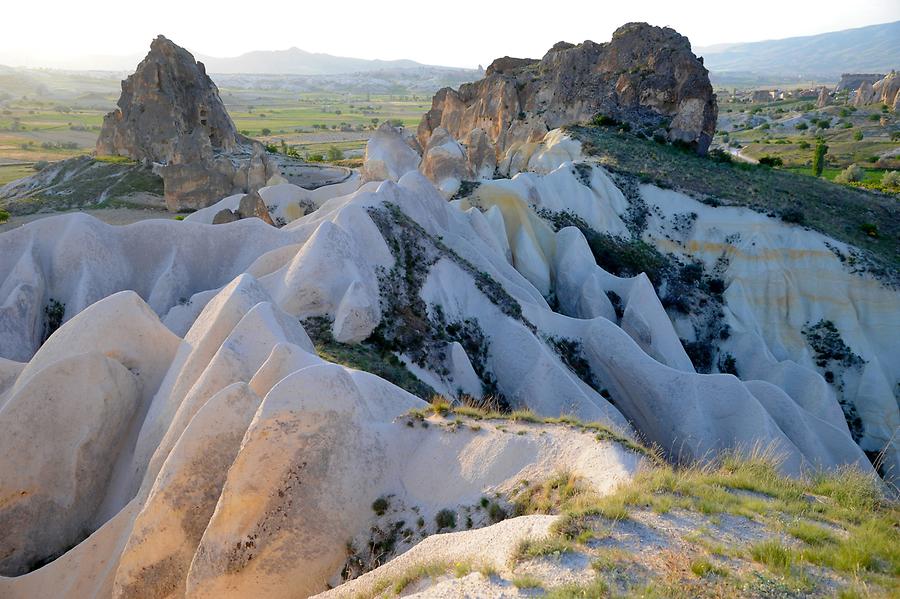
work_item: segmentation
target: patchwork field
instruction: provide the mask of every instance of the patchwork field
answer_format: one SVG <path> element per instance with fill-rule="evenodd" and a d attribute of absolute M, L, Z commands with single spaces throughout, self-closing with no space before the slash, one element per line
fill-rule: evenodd
<path fill-rule="evenodd" d="M 413 127 L 430 107 L 430 94 L 384 95 L 328 93 L 300 93 L 284 90 L 268 90 L 223 88 L 220 95 L 241 133 L 281 148 L 283 142 L 300 153 L 301 157 L 320 154 L 325 158 L 332 147 L 348 158 L 361 155 L 371 132 L 384 120 Z M 4 80 L 0 97 L 0 184 L 30 175 L 33 163 L 51 162 L 89 153 L 93 150 L 105 114 L 114 108 L 119 91 L 119 80 L 112 73 L 103 78 L 94 75 L 58 74 L 52 78 L 29 85 Z"/>

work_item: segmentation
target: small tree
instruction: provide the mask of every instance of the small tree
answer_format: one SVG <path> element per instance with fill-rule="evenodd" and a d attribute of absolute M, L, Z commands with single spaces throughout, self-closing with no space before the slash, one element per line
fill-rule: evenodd
<path fill-rule="evenodd" d="M 816 177 L 821 177 L 825 166 L 825 156 L 829 147 L 822 142 L 820 140 L 815 147 L 813 161 L 813 172 Z"/>
<path fill-rule="evenodd" d="M 267 136 L 271 135 L 272 132 L 271 129 L 267 128 L 262 128 L 261 131 L 261 135 L 263 136 Z"/>
<path fill-rule="evenodd" d="M 344 156 L 343 152 L 339 148 L 335 146 L 330 146 L 327 153 L 328 161 L 334 161 L 343 160 Z"/>
<path fill-rule="evenodd" d="M 864 135 L 862 130 L 856 130 L 854 134 L 854 140 L 859 141 L 863 140 Z"/>

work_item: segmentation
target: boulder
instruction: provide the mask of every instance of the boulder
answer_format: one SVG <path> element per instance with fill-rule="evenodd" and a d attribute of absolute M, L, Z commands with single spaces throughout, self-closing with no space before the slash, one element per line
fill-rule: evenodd
<path fill-rule="evenodd" d="M 268 207 L 260 195 L 256 190 L 243 196 L 241 200 L 237 211 L 239 218 L 251 218 L 255 217 L 260 219 L 269 224 L 274 226 L 274 223 L 269 213 Z"/>
<path fill-rule="evenodd" d="M 227 209 L 222 209 L 213 217 L 212 224 L 225 224 L 239 220 L 241 219 L 234 211 Z"/>
<path fill-rule="evenodd" d="M 501 157 L 512 148 L 539 140 L 551 129 L 590 119 L 599 112 L 645 130 L 665 125 L 670 140 L 691 144 L 702 155 L 707 149 L 714 133 L 718 109 L 708 73 L 701 60 L 693 54 L 688 39 L 669 28 L 654 27 L 644 23 L 630 23 L 618 29 L 608 44 L 587 41 L 577 45 L 561 42 L 553 46 L 540 61 L 505 57 L 494 61 L 480 81 L 463 85 L 457 91 L 446 87 L 434 96 L 431 109 L 423 118 L 418 129 L 419 142 L 425 148 L 437 128 L 444 128 L 454 139 L 464 139 L 475 128 L 483 129 Z"/>

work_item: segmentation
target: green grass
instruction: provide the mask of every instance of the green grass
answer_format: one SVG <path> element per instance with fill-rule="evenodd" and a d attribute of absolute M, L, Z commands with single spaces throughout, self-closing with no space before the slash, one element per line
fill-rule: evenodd
<path fill-rule="evenodd" d="M 803 214 L 804 224 L 829 236 L 870 252 L 871 260 L 870 269 L 874 274 L 895 279 L 900 266 L 900 212 L 897 208 L 897 199 L 813 177 L 761 166 L 712 160 L 672 146 L 661 144 L 607 128 L 574 126 L 569 128 L 573 135 L 582 141 L 585 152 L 613 171 L 632 174 L 644 182 L 682 191 L 708 203 L 752 208 L 762 213 L 778 215 L 790 210 L 799 210 Z M 876 223 L 879 237 L 872 237 L 863 232 L 862 224 Z"/>
<path fill-rule="evenodd" d="M 511 581 L 516 588 L 523 589 L 541 589 L 545 585 L 539 579 L 531 575 L 518 575 L 513 577 Z"/>
<path fill-rule="evenodd" d="M 0 187 L 12 181 L 33 175 L 35 172 L 33 168 L 29 165 L 0 165 Z"/>
<path fill-rule="evenodd" d="M 662 461 L 661 453 L 655 448 L 648 448 L 603 423 L 595 422 L 586 423 L 567 415 L 556 417 L 540 417 L 530 410 L 516 410 L 512 412 L 502 412 L 495 409 L 480 407 L 473 405 L 454 405 L 441 395 L 433 395 L 429 406 L 419 409 L 410 410 L 408 416 L 422 420 L 434 414 L 444 417 L 455 416 L 465 417 L 474 420 L 497 420 L 544 425 L 565 425 L 585 433 L 593 433 L 597 442 L 614 442 L 653 461 Z M 484 398 L 488 404 L 492 403 L 491 398 Z"/>
<path fill-rule="evenodd" d="M 527 539 L 522 541 L 516 548 L 511 559 L 515 562 L 518 562 L 530 559 L 549 556 L 559 556 L 563 554 L 574 550 L 574 545 L 570 542 L 562 538 L 550 536 L 552 537 L 537 539 Z"/>
<path fill-rule="evenodd" d="M 780 573 L 785 574 L 789 573 L 796 559 L 794 551 L 786 546 L 780 541 L 776 539 L 769 539 L 757 543 L 751 546 L 750 550 L 750 554 L 755 561 L 765 565 L 771 569 Z"/>
<path fill-rule="evenodd" d="M 331 320 L 319 318 L 309 318 L 301 322 L 313 341 L 317 352 L 324 359 L 351 368 L 365 371 L 378 376 L 425 400 L 435 395 L 435 391 L 412 374 L 396 356 L 369 343 L 345 344 L 335 341 L 331 333 Z"/>

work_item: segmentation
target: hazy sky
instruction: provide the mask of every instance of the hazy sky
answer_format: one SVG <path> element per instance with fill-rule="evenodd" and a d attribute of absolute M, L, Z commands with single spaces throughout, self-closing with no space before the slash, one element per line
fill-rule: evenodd
<path fill-rule="evenodd" d="M 539 57 L 556 41 L 608 40 L 615 27 L 632 20 L 670 26 L 687 35 L 695 46 L 798 36 L 900 20 L 900 0 L 853 0 L 845 3 L 831 0 L 755 0 L 751 2 L 688 0 L 494 1 L 490 0 L 410 1 L 349 0 L 235 1 L 153 0 L 149 2 L 123 2 L 119 0 L 47 0 L 32 3 L 21 0 L 2 0 L 0 11 L 0 64 L 89 68 L 100 63 L 93 55 L 142 56 L 159 32 L 195 53 L 216 56 L 233 56 L 252 50 L 277 50 L 294 46 L 310 51 L 365 58 L 408 58 L 431 64 L 473 67 L 503 55 Z"/>

